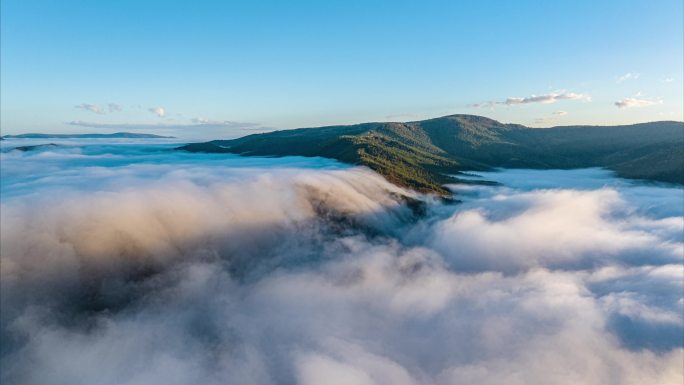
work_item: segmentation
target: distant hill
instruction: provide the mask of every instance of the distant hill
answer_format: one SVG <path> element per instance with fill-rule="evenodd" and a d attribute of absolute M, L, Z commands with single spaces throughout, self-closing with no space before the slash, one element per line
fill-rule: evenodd
<path fill-rule="evenodd" d="M 25 146 L 21 146 L 14 148 L 14 150 L 24 152 L 37 150 L 46 149 L 53 149 L 51 148 L 59 147 L 59 145 L 52 143 L 46 143 L 48 144 L 31 145 Z"/>
<path fill-rule="evenodd" d="M 442 185 L 456 180 L 450 175 L 469 170 L 488 170 L 496 167 L 550 169 L 555 168 L 607 167 L 623 177 L 684 184 L 684 122 L 667 121 L 618 126 L 568 126 L 544 128 L 534 128 L 513 124 L 505 124 L 484 117 L 471 115 L 452 115 L 428 120 L 402 123 L 386 122 L 287 130 L 251 135 L 231 140 L 218 140 L 181 146 L 181 150 L 196 152 L 229 152 L 243 155 L 282 156 L 292 155 L 328 157 L 352 164 L 365 165 L 385 176 L 391 182 L 421 191 L 449 195 Z"/>
<path fill-rule="evenodd" d="M 130 138 L 138 139 L 149 138 L 175 138 L 171 136 L 163 136 L 151 134 L 140 133 L 118 132 L 119 133 L 103 134 L 92 133 L 86 134 L 54 134 L 32 133 L 13 135 L 6 135 L 1 138 L 6 139 L 16 139 L 20 138 L 33 139 L 93 139 Z"/>

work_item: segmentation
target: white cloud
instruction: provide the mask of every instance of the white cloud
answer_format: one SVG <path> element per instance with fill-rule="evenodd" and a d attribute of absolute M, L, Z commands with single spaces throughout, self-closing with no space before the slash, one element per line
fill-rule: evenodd
<path fill-rule="evenodd" d="M 487 205 L 489 212 L 480 209 L 464 210 L 458 215 L 440 223 L 436 228 L 434 244 L 456 267 L 480 270 L 512 271 L 537 265 L 560 267 L 580 264 L 598 253 L 607 259 L 626 250 L 640 250 L 644 253 L 661 253 L 676 258 L 678 251 L 667 245 L 658 251 L 653 245 L 654 238 L 638 229 L 631 230 L 620 224 L 604 218 L 605 212 L 616 212 L 623 209 L 624 203 L 616 190 L 601 189 L 588 192 L 571 190 L 559 191 L 554 190 L 495 196 Z M 495 213 L 507 213 L 503 218 Z M 574 228 L 572 232 L 565 231 L 569 227 Z"/>
<path fill-rule="evenodd" d="M 162 107 L 150 107 L 152 108 L 148 108 L 148 111 L 153 113 L 159 117 L 164 117 L 166 114 L 166 112 L 164 108 Z"/>
<path fill-rule="evenodd" d="M 468 107 L 475 108 L 493 108 L 497 105 L 503 105 L 508 106 L 530 104 L 538 103 L 541 104 L 553 104 L 559 101 L 567 100 L 584 101 L 588 102 L 591 101 L 590 95 L 578 93 L 562 91 L 558 91 L 547 94 L 541 95 L 533 95 L 526 97 L 510 97 L 503 101 L 491 101 L 480 103 L 475 103 L 467 105 Z"/>
<path fill-rule="evenodd" d="M 463 185 L 459 205 L 449 205 L 397 188 L 366 168 L 347 167 L 331 160 L 291 158 L 266 159 L 154 151 L 147 145 L 82 151 L 69 145 L 40 153 L 2 152 L 2 168 L 12 173 L 3 189 L 1 216 L 3 341 L 2 383 L 186 384 L 423 384 L 555 384 L 681 384 L 682 282 L 681 278 L 682 216 L 680 189 L 620 182 L 605 171 L 510 171 L 484 175 L 505 183 L 500 186 Z M 425 201 L 426 217 L 414 217 L 401 198 L 402 193 Z M 647 211 L 662 204 L 672 198 L 666 212 Z M 87 157 L 88 162 L 71 162 L 72 156 Z"/>
<path fill-rule="evenodd" d="M 661 100 L 657 100 L 641 99 L 634 97 L 629 97 L 618 100 L 613 104 L 621 109 L 625 108 L 640 107 L 645 107 L 657 104 L 661 104 L 662 102 Z"/>
<path fill-rule="evenodd" d="M 618 77 L 616 81 L 617 83 L 621 83 L 628 80 L 635 80 L 639 78 L 641 74 L 637 73 L 632 73 L 630 72 Z"/>
<path fill-rule="evenodd" d="M 76 108 L 92 112 L 98 114 L 105 114 L 104 110 L 101 106 L 96 104 L 83 103 L 74 107 Z"/>
<path fill-rule="evenodd" d="M 556 111 L 552 113 L 552 115 L 561 116 L 563 116 L 569 114 L 565 111 Z"/>
<path fill-rule="evenodd" d="M 538 96 L 534 95 L 528 97 L 520 98 L 516 97 L 508 98 L 503 102 L 499 102 L 498 104 L 512 105 L 536 103 L 547 104 L 552 104 L 558 101 L 563 100 L 575 100 L 590 101 L 591 99 L 590 95 L 568 92 L 562 92 L 558 93 L 552 93 Z"/>
<path fill-rule="evenodd" d="M 610 311 L 614 313 L 626 316 L 632 319 L 642 320 L 653 323 L 669 323 L 677 325 L 684 323 L 683 315 L 673 311 L 669 311 L 652 307 L 645 304 L 643 299 L 636 293 L 632 292 L 620 292 L 618 293 L 611 293 L 601 298 L 602 305 Z"/>

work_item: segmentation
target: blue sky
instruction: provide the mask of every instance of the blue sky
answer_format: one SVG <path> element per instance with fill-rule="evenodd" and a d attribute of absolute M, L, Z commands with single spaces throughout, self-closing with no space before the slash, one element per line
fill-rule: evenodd
<path fill-rule="evenodd" d="M 684 120 L 683 2 L 679 0 L 639 1 L 258 1 L 191 2 L 171 1 L 45 1 L 3 0 L 1 14 L 1 125 L 3 134 L 27 132 L 108 132 L 125 130 L 170 133 L 185 137 L 232 137 L 267 129 L 391 120 L 407 121 L 458 113 L 485 115 L 502 121 L 537 126 L 576 124 L 615 124 L 657 120 Z"/>

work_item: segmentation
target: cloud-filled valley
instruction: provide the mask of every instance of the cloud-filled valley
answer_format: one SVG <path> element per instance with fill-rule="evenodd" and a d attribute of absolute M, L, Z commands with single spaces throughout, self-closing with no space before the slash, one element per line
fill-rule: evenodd
<path fill-rule="evenodd" d="M 246 158 L 235 155 L 176 153 L 168 142 L 63 141 L 61 146 L 23 152 L 11 150 L 16 141 L 2 144 L 1 259 L 2 382 L 22 384 L 463 384 L 657 384 L 681 384 L 683 351 L 684 198 L 681 187 L 624 181 L 601 169 L 565 170 L 503 170 L 474 177 L 497 181 L 497 185 L 464 184 L 450 186 L 461 203 L 446 202 L 396 187 L 372 171 L 320 158 Z"/>

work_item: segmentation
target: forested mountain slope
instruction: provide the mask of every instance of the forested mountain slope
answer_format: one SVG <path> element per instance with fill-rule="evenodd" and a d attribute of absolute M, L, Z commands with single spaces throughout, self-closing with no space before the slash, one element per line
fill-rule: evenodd
<path fill-rule="evenodd" d="M 497 167 L 550 169 L 555 168 L 604 167 L 614 170 L 622 177 L 677 183 L 684 183 L 684 122 L 667 121 L 618 126 L 568 126 L 544 128 L 534 128 L 513 124 L 505 124 L 483 117 L 471 115 L 452 115 L 428 120 L 402 123 L 390 122 L 285 130 L 247 136 L 231 140 L 219 140 L 182 146 L 182 150 L 200 152 L 229 152 L 243 155 L 278 156 L 296 155 L 305 156 L 321 156 L 370 167 L 394 183 L 421 191 L 449 194 L 441 185 L 454 180 L 453 174 L 469 170 L 485 170 Z"/>

